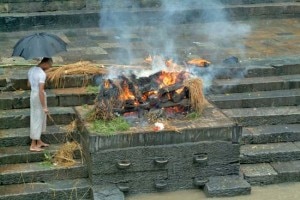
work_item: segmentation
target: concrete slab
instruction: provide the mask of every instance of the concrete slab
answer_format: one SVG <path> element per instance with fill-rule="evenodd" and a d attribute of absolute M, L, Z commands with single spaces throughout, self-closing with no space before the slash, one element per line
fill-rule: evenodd
<path fill-rule="evenodd" d="M 277 125 L 265 125 L 261 126 L 244 128 L 243 130 L 243 134 L 242 141 L 246 144 L 261 144 L 268 143 L 285 142 L 289 142 L 300 141 L 300 124 L 281 124 Z"/>
<path fill-rule="evenodd" d="M 296 146 L 296 145 L 290 142 L 286 142 L 288 143 L 278 143 L 262 144 L 242 145 L 241 147 L 240 154 L 241 152 L 240 158 L 241 158 L 240 162 L 243 163 L 261 163 L 266 162 L 285 161 L 289 161 L 297 159 L 300 159 L 300 148 Z"/>
<path fill-rule="evenodd" d="M 209 197 L 221 197 L 230 196 L 247 195 L 251 193 L 251 188 L 250 184 L 245 181 L 245 180 L 238 176 L 222 176 L 220 177 L 211 177 L 209 178 L 209 182 L 205 184 L 204 191 L 205 194 Z"/>
<path fill-rule="evenodd" d="M 283 162 L 279 162 L 271 163 L 271 166 L 277 171 L 278 175 L 278 182 L 287 182 L 300 181 L 300 161 L 298 160 L 294 160 L 296 161 Z"/>
<path fill-rule="evenodd" d="M 263 185 L 276 183 L 277 178 L 278 174 L 277 173 L 270 164 L 266 163 L 259 163 L 257 164 L 242 164 L 240 169 L 243 174 L 245 180 L 252 185 Z"/>

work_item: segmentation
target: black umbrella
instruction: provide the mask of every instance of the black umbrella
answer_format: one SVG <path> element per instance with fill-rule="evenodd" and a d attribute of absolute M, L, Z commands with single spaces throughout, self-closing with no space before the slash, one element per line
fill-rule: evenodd
<path fill-rule="evenodd" d="M 12 56 L 20 56 L 26 59 L 26 60 L 34 58 L 47 57 L 51 58 L 54 55 L 61 52 L 66 51 L 66 45 L 67 45 L 62 39 L 55 35 L 47 33 L 37 33 L 25 37 L 19 40 L 14 47 L 14 50 Z"/>

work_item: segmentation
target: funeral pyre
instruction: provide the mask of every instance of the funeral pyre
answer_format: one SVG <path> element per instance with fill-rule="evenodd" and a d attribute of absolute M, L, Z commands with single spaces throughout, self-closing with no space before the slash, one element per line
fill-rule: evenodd
<path fill-rule="evenodd" d="M 193 77 L 186 69 L 169 60 L 164 62 L 165 68 L 154 73 L 148 76 L 141 76 L 139 77 L 133 73 L 122 74 L 117 77 L 112 79 L 104 78 L 101 81 L 100 90 L 95 103 L 95 119 L 110 120 L 116 115 L 130 116 L 147 117 L 150 121 L 154 121 L 158 118 L 177 118 L 185 115 L 190 112 L 194 112 L 201 113 L 207 104 L 203 92 L 203 84 L 201 79 Z"/>

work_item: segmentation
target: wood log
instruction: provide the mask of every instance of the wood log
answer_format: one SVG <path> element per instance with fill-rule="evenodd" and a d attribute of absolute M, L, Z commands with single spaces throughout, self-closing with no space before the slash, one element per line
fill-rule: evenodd
<path fill-rule="evenodd" d="M 189 99 L 182 99 L 180 102 L 176 103 L 175 103 L 171 101 L 166 102 L 164 103 L 160 103 L 160 107 L 163 108 L 171 107 L 176 106 L 190 107 L 190 103 Z"/>
<path fill-rule="evenodd" d="M 184 87 L 182 83 L 183 82 L 178 82 L 178 83 L 168 86 L 164 87 L 160 89 L 159 88 L 158 95 L 160 96 L 164 95 L 163 94 L 171 92 L 181 88 Z"/>

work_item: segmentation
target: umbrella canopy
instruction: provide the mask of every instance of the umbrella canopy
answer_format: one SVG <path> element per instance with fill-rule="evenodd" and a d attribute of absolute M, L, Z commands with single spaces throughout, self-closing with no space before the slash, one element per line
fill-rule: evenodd
<path fill-rule="evenodd" d="M 19 40 L 14 47 L 13 53 L 12 56 L 20 56 L 26 59 L 26 60 L 34 58 L 47 57 L 51 58 L 54 55 L 61 52 L 67 51 L 66 48 L 67 45 L 62 39 L 55 35 L 47 33 L 37 33 L 25 37 Z"/>

